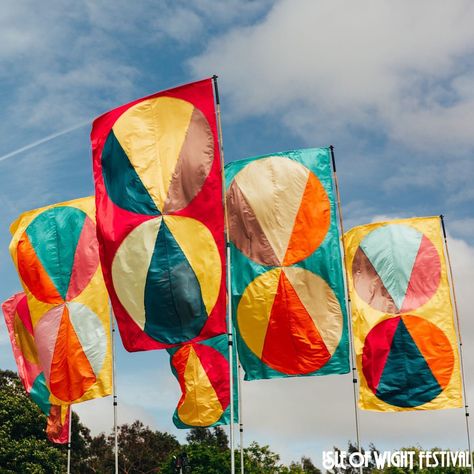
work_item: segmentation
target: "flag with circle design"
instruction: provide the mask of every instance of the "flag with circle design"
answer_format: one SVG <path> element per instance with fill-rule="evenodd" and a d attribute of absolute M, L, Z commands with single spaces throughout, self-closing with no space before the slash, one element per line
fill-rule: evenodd
<path fill-rule="evenodd" d="M 462 392 L 456 334 L 439 216 L 423 218 L 401 219 L 355 227 L 345 234 L 346 259 L 353 312 L 354 344 L 360 380 L 359 404 L 363 409 L 379 411 L 394 411 L 423 410 L 462 407 Z"/>
<path fill-rule="evenodd" d="M 328 148 L 289 151 L 232 162 L 226 166 L 227 203 L 231 249 L 233 314 L 240 360 L 247 380 L 267 378 L 310 375 L 340 374 L 349 372 L 348 353 L 347 316 L 345 307 L 342 263 L 334 197 L 330 152 Z"/>
<path fill-rule="evenodd" d="M 177 428 L 206 427 L 229 424 L 230 420 L 230 372 L 227 334 L 223 334 L 200 342 L 185 344 L 175 348 L 167 349 L 170 356 L 170 364 L 172 371 L 179 383 L 182 394 L 173 416 L 173 422 Z M 234 421 L 238 422 L 237 375 L 235 351 L 233 358 L 234 390 Z"/>
<path fill-rule="evenodd" d="M 225 257 L 222 179 L 217 133 L 212 80 L 207 79 L 152 95 L 112 110 L 95 120 L 91 134 L 96 194 L 98 233 L 105 279 L 124 346 L 129 351 L 169 348 L 182 343 L 205 339 L 225 332 Z"/>
<path fill-rule="evenodd" d="M 50 400 L 53 404 L 61 405 L 77 403 L 94 398 L 110 395 L 112 390 L 110 323 L 108 298 L 99 261 L 98 244 L 96 237 L 94 197 L 88 197 L 49 206 L 24 213 L 11 226 L 12 239 L 10 245 L 10 251 L 27 297 L 27 304 L 31 315 L 32 331 L 39 361 L 45 376 L 46 385 L 51 393 Z"/>
<path fill-rule="evenodd" d="M 34 340 L 33 327 L 27 301 L 26 293 L 18 293 L 11 297 L 3 303 L 2 307 L 15 361 L 18 369 L 18 374 L 25 390 L 44 413 L 48 416 L 46 430 L 48 439 L 54 443 L 63 444 L 68 442 L 70 411 L 69 405 L 54 405 L 50 403 L 50 393 L 39 361 L 37 348 Z"/>

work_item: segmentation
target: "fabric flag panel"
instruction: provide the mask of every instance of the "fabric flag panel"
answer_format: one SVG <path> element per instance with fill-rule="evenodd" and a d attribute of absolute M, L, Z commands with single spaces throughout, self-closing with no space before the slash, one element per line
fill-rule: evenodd
<path fill-rule="evenodd" d="M 206 427 L 221 425 L 230 423 L 230 388 L 229 377 L 230 371 L 228 353 L 228 342 L 227 335 L 222 335 L 195 343 L 188 343 L 176 348 L 168 349 L 170 356 L 170 366 L 181 387 L 182 395 L 173 416 L 173 422 L 177 428 Z M 234 421 L 238 422 L 238 403 L 236 394 L 234 394 Z M 236 360 L 234 356 L 233 364 L 234 380 L 234 389 L 237 386 Z"/>
<path fill-rule="evenodd" d="M 364 409 L 382 411 L 424 410 L 462 407 L 462 391 L 456 335 L 439 217 L 429 217 L 397 220 L 360 226 L 348 231 L 345 236 L 346 259 L 353 312 L 354 344 L 360 378 L 360 406 Z"/>
<path fill-rule="evenodd" d="M 212 80 L 208 79 L 152 95 L 112 110 L 94 121 L 91 137 L 93 152 L 98 231 L 104 275 L 125 348 L 132 351 L 168 348 L 178 344 L 205 339 L 225 332 L 225 292 L 224 223 L 222 197 L 222 175 L 217 137 Z"/>
<path fill-rule="evenodd" d="M 246 380 L 292 376 L 340 374 L 349 372 L 347 320 L 341 257 L 333 188 L 330 152 L 328 148 L 290 151 L 232 162 L 226 166 L 227 205 L 231 246 L 233 311 L 240 359 Z"/>
<path fill-rule="evenodd" d="M 93 196 L 46 207 L 24 213 L 11 226 L 12 238 L 10 250 L 27 297 L 39 361 L 45 376 L 46 384 L 50 391 L 52 403 L 60 405 L 75 403 L 111 394 L 111 348 L 108 298 L 100 266 L 95 226 L 95 210 Z"/>
<path fill-rule="evenodd" d="M 12 347 L 14 357 L 17 365 L 19 376 L 26 391 L 33 400 L 48 417 L 46 432 L 49 440 L 53 442 L 63 444 L 68 442 L 70 410 L 68 405 L 52 405 L 49 400 L 50 392 L 46 385 L 44 373 L 40 364 L 36 345 L 34 338 L 32 322 L 25 293 L 17 293 L 2 304 L 2 308 Z"/>

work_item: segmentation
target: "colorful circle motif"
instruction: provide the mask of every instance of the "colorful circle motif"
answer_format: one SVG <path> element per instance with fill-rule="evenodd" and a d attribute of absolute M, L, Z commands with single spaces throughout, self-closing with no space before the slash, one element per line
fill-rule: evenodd
<path fill-rule="evenodd" d="M 35 327 L 35 341 L 40 361 L 48 383 L 51 393 L 61 400 L 71 402 L 82 397 L 87 390 L 95 383 L 104 363 L 107 350 L 107 336 L 104 326 L 96 314 L 88 307 L 79 303 L 72 302 L 56 306 L 45 313 Z"/>
<path fill-rule="evenodd" d="M 371 329 L 365 340 L 362 357 L 362 369 L 369 388 L 378 398 L 391 405 L 405 408 L 416 407 L 429 402 L 438 396 L 448 385 L 453 372 L 455 359 L 452 347 L 444 332 L 435 325 L 422 318 L 411 315 L 403 315 L 384 320 Z"/>
<path fill-rule="evenodd" d="M 414 310 L 427 303 L 436 292 L 439 285 L 441 273 L 441 265 L 439 255 L 435 246 L 426 236 L 411 226 L 399 224 L 389 224 L 378 228 L 368 234 L 362 241 L 355 254 L 352 266 L 352 275 L 356 292 L 362 299 L 374 309 L 387 313 L 394 314 L 403 313 Z"/>
<path fill-rule="evenodd" d="M 115 291 L 121 304 L 136 324 L 150 337 L 165 344 L 182 343 L 198 336 L 217 302 L 222 282 L 222 263 L 216 242 L 208 228 L 198 220 L 175 214 L 187 208 L 201 190 L 211 170 L 214 160 L 214 136 L 205 115 L 191 103 L 181 99 L 163 96 L 142 101 L 131 107 L 118 118 L 108 136 L 102 152 L 102 172 L 108 195 L 117 206 L 138 215 L 151 216 L 134 227 L 122 241 L 113 258 L 111 272 Z"/>
<path fill-rule="evenodd" d="M 209 124 L 202 112 L 189 102 L 180 99 L 168 97 L 159 97 L 142 101 L 130 108 L 118 118 L 108 136 L 102 152 L 102 171 L 107 192 L 111 200 L 119 207 L 138 214 L 152 215 L 172 213 L 183 209 L 191 202 L 201 189 L 211 169 L 214 158 L 214 138 Z"/>
<path fill-rule="evenodd" d="M 248 285 L 243 294 L 237 309 L 237 319 L 240 335 L 252 352 L 263 362 L 272 368 L 289 375 L 306 374 L 319 370 L 329 361 L 338 346 L 343 331 L 343 317 L 338 300 L 331 288 L 322 278 L 307 270 L 297 267 L 283 267 L 265 272 Z"/>
<path fill-rule="evenodd" d="M 124 240 L 116 252 L 112 265 L 112 278 L 117 295 L 121 303 L 131 317 L 144 332 L 160 342 L 173 344 L 192 339 L 200 333 L 217 301 L 221 285 L 221 263 L 220 256 L 215 240 L 206 226 L 197 220 L 189 217 L 164 215 L 146 221 L 133 229 Z"/>
<path fill-rule="evenodd" d="M 285 157 L 278 156 L 260 159 L 249 163 L 235 176 L 227 192 L 227 204 L 229 212 L 230 239 L 241 252 L 255 262 L 269 266 L 289 266 L 306 258 L 314 252 L 324 240 L 330 225 L 330 202 L 324 187 L 314 173 L 300 163 Z"/>
<path fill-rule="evenodd" d="M 18 242 L 17 252 L 18 270 L 23 281 L 35 298 L 44 303 L 59 304 L 69 301 L 78 296 L 85 288 L 97 270 L 99 264 L 98 243 L 96 237 L 95 224 L 83 211 L 75 207 L 65 206 L 59 206 L 48 209 L 37 216 L 28 226 Z"/>
<path fill-rule="evenodd" d="M 85 290 L 97 271 L 99 264 L 98 246 L 95 224 L 82 209 L 72 206 L 58 206 L 47 209 L 35 217 L 26 228 L 19 241 L 17 248 L 17 257 L 19 273 L 26 287 L 38 301 L 52 305 L 50 309 L 40 317 L 34 328 L 34 342 L 29 337 L 23 337 L 22 348 L 27 358 L 38 358 L 42 367 L 48 387 L 52 394 L 62 401 L 70 403 L 79 399 L 95 383 L 103 365 L 107 351 L 107 336 L 106 331 L 100 319 L 89 307 L 73 301 Z M 34 353 L 30 347 L 36 347 Z"/>

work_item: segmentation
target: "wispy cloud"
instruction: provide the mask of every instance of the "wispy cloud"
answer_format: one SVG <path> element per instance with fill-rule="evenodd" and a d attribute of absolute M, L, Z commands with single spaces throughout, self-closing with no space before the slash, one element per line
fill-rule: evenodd
<path fill-rule="evenodd" d="M 198 73 L 209 68 L 209 64 L 219 64 L 233 109 L 242 115 L 282 113 L 282 118 L 304 103 L 313 113 L 307 120 L 315 133 L 326 128 L 325 123 L 328 119 L 333 133 L 349 133 L 353 125 L 366 128 L 383 127 L 388 139 L 424 149 L 446 145 L 471 146 L 470 118 L 474 116 L 474 104 L 472 90 L 474 65 L 471 61 L 474 41 L 474 7 L 469 1 L 461 0 L 448 3 L 421 1 L 406 8 L 405 4 L 371 0 L 350 4 L 341 0 L 316 2 L 305 0 L 297 3 L 283 0 L 276 4 L 270 13 L 258 24 L 232 30 L 211 42 L 207 51 L 190 62 L 192 69 Z M 295 131 L 301 130 L 301 124 L 296 124 Z"/>
<path fill-rule="evenodd" d="M 0 157 L 0 162 L 4 161 L 26 151 L 30 150 L 38 146 L 60 137 L 73 131 L 90 124 L 92 122 L 89 120 L 77 124 L 64 130 L 59 131 L 49 135 L 41 139 L 12 151 Z"/>

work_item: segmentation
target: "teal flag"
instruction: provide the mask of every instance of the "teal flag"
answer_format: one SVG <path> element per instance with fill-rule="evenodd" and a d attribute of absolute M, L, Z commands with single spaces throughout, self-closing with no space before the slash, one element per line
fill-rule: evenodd
<path fill-rule="evenodd" d="M 349 372 L 347 319 L 339 232 L 337 224 L 331 164 L 331 153 L 329 148 L 290 151 L 232 162 L 225 167 L 227 208 L 231 245 L 232 293 L 232 312 L 240 361 L 247 380 L 295 376 L 341 374 Z"/>

